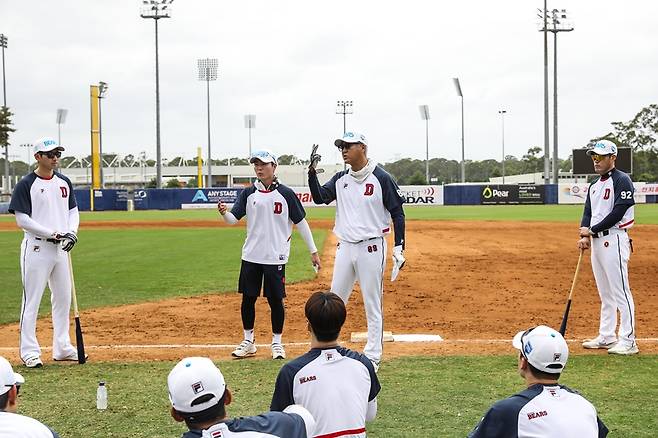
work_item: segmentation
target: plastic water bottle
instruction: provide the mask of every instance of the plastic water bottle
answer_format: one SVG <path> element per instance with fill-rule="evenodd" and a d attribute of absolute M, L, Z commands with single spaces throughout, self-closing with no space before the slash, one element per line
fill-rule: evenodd
<path fill-rule="evenodd" d="M 97 410 L 103 410 L 107 409 L 108 403 L 108 399 L 107 388 L 104 381 L 100 381 L 97 390 Z"/>

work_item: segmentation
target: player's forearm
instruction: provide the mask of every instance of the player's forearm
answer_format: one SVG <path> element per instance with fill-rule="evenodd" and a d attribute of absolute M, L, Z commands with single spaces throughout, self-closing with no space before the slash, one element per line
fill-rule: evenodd
<path fill-rule="evenodd" d="M 308 249 L 311 254 L 318 252 L 312 236 L 311 230 L 306 219 L 302 219 L 296 226 L 299 232 L 307 246 Z"/>
<path fill-rule="evenodd" d="M 594 234 L 611 228 L 621 220 L 626 212 L 630 205 L 619 204 L 614 206 L 613 210 L 602 220 L 598 223 L 592 226 L 591 225 L 591 230 Z"/>
<path fill-rule="evenodd" d="M 77 207 L 75 207 L 69 210 L 69 212 L 68 224 L 69 224 L 69 231 L 73 232 L 73 233 L 77 234 L 78 232 L 80 221 L 79 211 Z"/>
<path fill-rule="evenodd" d="M 308 172 L 308 178 L 309 188 L 311 192 L 312 198 L 315 204 L 329 204 L 333 199 L 325 188 L 320 185 L 316 172 L 313 170 Z"/>
<path fill-rule="evenodd" d="M 402 207 L 390 212 L 392 217 L 394 232 L 394 246 L 399 246 L 401 245 L 404 250 L 405 240 L 405 216 Z"/>
<path fill-rule="evenodd" d="M 55 232 L 55 230 L 49 228 L 41 225 L 35 221 L 28 215 L 17 211 L 16 214 L 16 221 L 18 226 L 25 231 L 29 233 L 39 237 L 48 238 L 52 237 Z"/>
<path fill-rule="evenodd" d="M 238 221 L 238 219 L 230 212 L 226 212 L 222 217 L 226 224 L 233 225 L 237 223 Z"/>

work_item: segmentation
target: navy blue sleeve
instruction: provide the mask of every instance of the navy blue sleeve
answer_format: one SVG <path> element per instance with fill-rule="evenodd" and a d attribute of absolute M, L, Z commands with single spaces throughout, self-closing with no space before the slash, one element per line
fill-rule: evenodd
<path fill-rule="evenodd" d="M 53 438 L 60 438 L 60 436 L 53 430 L 49 428 L 48 428 L 52 434 L 53 436 Z"/>
<path fill-rule="evenodd" d="M 398 186 L 393 177 L 382 168 L 377 166 L 373 173 L 379 181 L 382 188 L 383 203 L 385 207 L 390 213 L 394 228 L 394 246 L 400 246 L 405 247 L 405 215 L 402 206 L 404 199 Z"/>
<path fill-rule="evenodd" d="M 269 412 L 257 416 L 237 418 L 226 422 L 229 431 L 236 433 L 243 432 L 257 432 L 271 436 L 286 438 L 307 438 L 305 423 L 302 417 L 298 414 L 277 412 Z"/>
<path fill-rule="evenodd" d="M 364 355 L 358 352 L 349 349 L 344 347 L 340 347 L 336 349 L 339 351 L 341 355 L 354 359 L 362 363 L 366 367 L 369 372 L 370 377 L 371 385 L 369 393 L 368 401 L 371 401 L 375 399 L 381 390 L 381 386 L 377 375 L 373 365 L 371 361 Z"/>
<path fill-rule="evenodd" d="M 605 425 L 597 415 L 598 434 L 598 438 L 606 438 L 609 432 L 608 428 Z"/>
<path fill-rule="evenodd" d="M 18 212 L 24 213 L 31 217 L 32 210 L 30 190 L 32 184 L 36 178 L 36 174 L 31 173 L 19 181 L 15 187 L 11 198 L 8 212 L 14 214 Z"/>
<path fill-rule="evenodd" d="M 468 438 L 495 438 L 518 437 L 518 415 L 522 406 L 515 406 L 518 404 L 512 402 L 512 399 L 505 399 L 494 404 L 487 412 L 472 432 L 468 436 Z"/>
<path fill-rule="evenodd" d="M 281 369 L 277 377 L 270 407 L 270 411 L 282 411 L 289 405 L 295 404 L 293 394 L 293 380 L 296 370 L 293 370 L 290 364 L 286 364 Z"/>
<path fill-rule="evenodd" d="M 251 194 L 257 189 L 253 186 L 248 188 L 244 189 L 239 193 L 237 198 L 230 212 L 239 220 L 246 215 L 246 211 L 247 197 Z"/>
<path fill-rule="evenodd" d="M 342 171 L 335 174 L 328 182 L 321 186 L 319 183 L 316 172 L 309 172 L 308 178 L 309 186 L 313 200 L 315 204 L 329 204 L 336 199 L 336 181 L 346 173 L 346 171 Z"/>
<path fill-rule="evenodd" d="M 69 200 L 69 210 L 70 210 L 77 207 L 77 203 L 76 200 L 72 183 L 69 178 L 59 173 L 56 173 L 56 175 L 67 183 L 69 192 L 70 193 Z"/>
<path fill-rule="evenodd" d="M 583 215 L 581 221 L 581 227 L 590 227 L 591 223 L 591 209 L 590 192 L 591 184 L 588 190 Z"/>
<path fill-rule="evenodd" d="M 298 224 L 302 220 L 305 218 L 305 211 L 299 199 L 293 190 L 286 186 L 281 185 L 277 188 L 286 201 L 288 206 L 289 217 L 294 224 Z"/>

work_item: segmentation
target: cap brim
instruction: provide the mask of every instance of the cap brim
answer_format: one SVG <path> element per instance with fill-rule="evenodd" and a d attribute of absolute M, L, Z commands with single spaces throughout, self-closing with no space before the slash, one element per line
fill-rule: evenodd
<path fill-rule="evenodd" d="M 513 347 L 519 350 L 522 350 L 522 346 L 521 339 L 525 331 L 519 331 L 514 337 L 512 341 L 512 343 Z"/>
<path fill-rule="evenodd" d="M 264 163 L 275 163 L 275 161 L 271 159 L 264 159 L 257 157 L 252 157 L 249 162 L 252 164 L 256 161 L 260 161 Z"/>
<path fill-rule="evenodd" d="M 20 386 L 21 385 L 25 383 L 25 379 L 24 378 L 21 374 L 14 372 L 14 374 L 15 384 Z"/>
<path fill-rule="evenodd" d="M 346 144 L 362 144 L 362 142 L 361 141 L 357 141 L 349 142 L 342 139 L 336 139 L 334 143 L 334 144 L 336 147 L 340 147 Z"/>

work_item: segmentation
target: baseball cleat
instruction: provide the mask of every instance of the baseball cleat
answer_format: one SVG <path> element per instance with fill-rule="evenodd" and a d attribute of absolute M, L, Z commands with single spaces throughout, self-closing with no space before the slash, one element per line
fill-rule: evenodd
<path fill-rule="evenodd" d="M 636 344 L 628 345 L 624 345 L 619 343 L 613 347 L 608 349 L 608 354 L 627 355 L 639 354 L 639 349 Z"/>
<path fill-rule="evenodd" d="M 286 354 L 284 348 L 282 344 L 274 343 L 271 345 L 272 357 L 274 359 L 284 359 L 286 358 Z"/>
<path fill-rule="evenodd" d="M 39 368 L 43 367 L 43 363 L 38 355 L 24 360 L 24 363 L 27 368 Z"/>
<path fill-rule="evenodd" d="M 255 355 L 257 349 L 253 342 L 247 340 L 243 340 L 236 348 L 232 353 L 232 356 L 238 358 L 242 358 Z"/>
<path fill-rule="evenodd" d="M 613 347 L 617 344 L 617 341 L 605 342 L 603 338 L 599 337 L 583 342 L 582 346 L 587 349 L 609 349 Z"/>
<path fill-rule="evenodd" d="M 78 362 L 78 356 L 77 352 L 74 352 L 62 358 L 53 358 L 53 360 L 58 361 L 71 361 Z M 85 360 L 89 358 L 89 354 L 85 354 Z"/>

